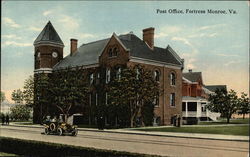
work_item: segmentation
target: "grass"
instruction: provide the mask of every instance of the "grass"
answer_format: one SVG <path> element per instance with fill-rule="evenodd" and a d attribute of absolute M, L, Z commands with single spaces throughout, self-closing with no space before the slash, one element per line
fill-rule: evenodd
<path fill-rule="evenodd" d="M 216 125 L 227 124 L 249 124 L 249 118 L 244 119 L 240 118 L 242 119 L 232 119 L 231 118 L 230 123 L 227 123 L 227 120 L 225 119 L 221 119 L 217 121 L 211 121 L 203 122 L 199 122 L 199 125 Z"/>
<path fill-rule="evenodd" d="M 152 131 L 169 132 L 177 132 L 190 133 L 194 133 L 215 134 L 232 135 L 249 136 L 249 126 L 227 126 L 203 127 L 196 126 L 192 127 L 172 127 L 154 128 L 149 128 L 137 129 L 135 130 L 148 131 Z"/>
<path fill-rule="evenodd" d="M 15 154 L 6 153 L 4 152 L 0 152 L 0 157 L 3 156 L 1 157 L 6 157 L 9 156 L 7 157 L 14 156 L 19 156 Z"/>

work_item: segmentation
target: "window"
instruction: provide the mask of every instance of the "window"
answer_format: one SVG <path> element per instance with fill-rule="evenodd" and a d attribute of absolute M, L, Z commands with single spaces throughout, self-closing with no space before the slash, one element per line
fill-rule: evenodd
<path fill-rule="evenodd" d="M 94 78 L 94 74 L 92 72 L 90 75 L 89 81 L 90 79 L 90 84 L 93 84 Z"/>
<path fill-rule="evenodd" d="M 176 78 L 174 73 L 171 73 L 170 76 L 171 85 L 175 85 L 175 80 Z"/>
<path fill-rule="evenodd" d="M 95 103 L 96 101 L 96 107 L 98 104 L 98 93 L 96 93 L 95 98 L 96 98 Z"/>
<path fill-rule="evenodd" d="M 105 103 L 107 106 L 108 102 L 108 93 L 106 91 L 105 96 Z"/>
<path fill-rule="evenodd" d="M 119 81 L 121 78 L 121 68 L 118 68 L 116 77 L 117 77 Z"/>
<path fill-rule="evenodd" d="M 175 93 L 171 93 L 170 96 L 170 106 L 175 106 Z"/>
<path fill-rule="evenodd" d="M 140 72 L 138 68 L 136 70 L 136 78 L 138 81 L 140 73 Z"/>
<path fill-rule="evenodd" d="M 197 102 L 188 102 L 188 111 L 197 111 Z"/>
<path fill-rule="evenodd" d="M 106 71 L 106 83 L 109 83 L 110 81 L 110 69 L 107 68 Z"/>
<path fill-rule="evenodd" d="M 119 49 L 116 47 L 112 48 L 109 48 L 108 53 L 109 57 L 116 57 L 118 55 Z"/>
<path fill-rule="evenodd" d="M 118 48 L 115 47 L 113 50 L 113 56 L 117 56 L 118 52 Z"/>
<path fill-rule="evenodd" d="M 182 111 L 186 111 L 186 102 L 182 102 Z"/>
<path fill-rule="evenodd" d="M 155 107 L 158 107 L 159 105 L 159 94 L 157 94 L 154 99 L 154 103 L 153 101 Z"/>
<path fill-rule="evenodd" d="M 160 79 L 160 72 L 157 70 L 155 70 L 154 73 L 154 77 L 155 81 L 159 81 Z"/>
<path fill-rule="evenodd" d="M 206 103 L 201 103 L 201 110 L 202 112 L 206 112 Z"/>
<path fill-rule="evenodd" d="M 112 48 L 110 48 L 108 52 L 110 58 L 111 56 L 112 58 Z"/>

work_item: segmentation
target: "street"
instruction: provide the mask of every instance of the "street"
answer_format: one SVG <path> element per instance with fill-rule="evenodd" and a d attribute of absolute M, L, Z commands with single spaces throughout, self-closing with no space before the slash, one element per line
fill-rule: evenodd
<path fill-rule="evenodd" d="M 78 146 L 87 147 L 92 147 L 102 149 L 108 149 L 120 151 L 135 152 L 140 153 L 161 155 L 164 156 L 192 157 L 233 157 L 247 157 L 248 155 L 249 143 L 247 142 L 232 141 L 216 140 L 198 139 L 190 138 L 166 137 L 157 136 L 139 135 L 126 134 L 114 133 L 101 132 L 87 131 L 80 131 L 76 137 L 70 136 L 46 135 L 41 134 L 43 131 L 43 129 L 39 128 L 17 127 L 9 126 L 1 126 L 0 135 L 2 136 L 23 139 L 58 143 Z"/>

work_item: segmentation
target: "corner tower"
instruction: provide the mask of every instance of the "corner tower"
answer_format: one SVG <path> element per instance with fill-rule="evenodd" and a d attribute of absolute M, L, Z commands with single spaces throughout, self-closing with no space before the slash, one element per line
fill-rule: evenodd
<path fill-rule="evenodd" d="M 35 73 L 40 72 L 46 72 L 50 73 L 52 70 L 53 66 L 63 59 L 63 51 L 64 45 L 61 39 L 54 28 L 50 21 L 46 24 L 46 25 L 42 31 L 38 36 L 34 42 L 34 49 Z"/>

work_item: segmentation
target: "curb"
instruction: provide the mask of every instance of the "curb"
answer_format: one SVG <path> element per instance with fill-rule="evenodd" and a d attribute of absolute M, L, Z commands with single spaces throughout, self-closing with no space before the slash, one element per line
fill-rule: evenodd
<path fill-rule="evenodd" d="M 225 138 L 207 137 L 196 137 L 192 136 L 192 133 L 189 133 L 185 135 L 179 135 L 157 134 L 150 132 L 151 133 L 143 132 L 131 132 L 123 131 L 105 130 L 100 130 L 94 129 L 78 128 L 79 131 L 88 131 L 95 132 L 112 133 L 117 134 L 117 133 L 121 134 L 136 135 L 154 136 L 163 137 L 167 137 L 184 138 L 197 139 L 214 140 L 232 141 L 245 142 L 249 142 L 249 137 L 248 135 L 248 139 L 229 139 Z M 19 127 L 37 128 L 43 128 L 43 126 L 39 126 L 19 125 L 12 124 L 8 126 Z M 207 136 L 212 135 L 210 134 L 206 134 Z M 181 133 L 184 134 L 186 133 Z M 229 134 L 228 136 L 230 136 Z"/>

